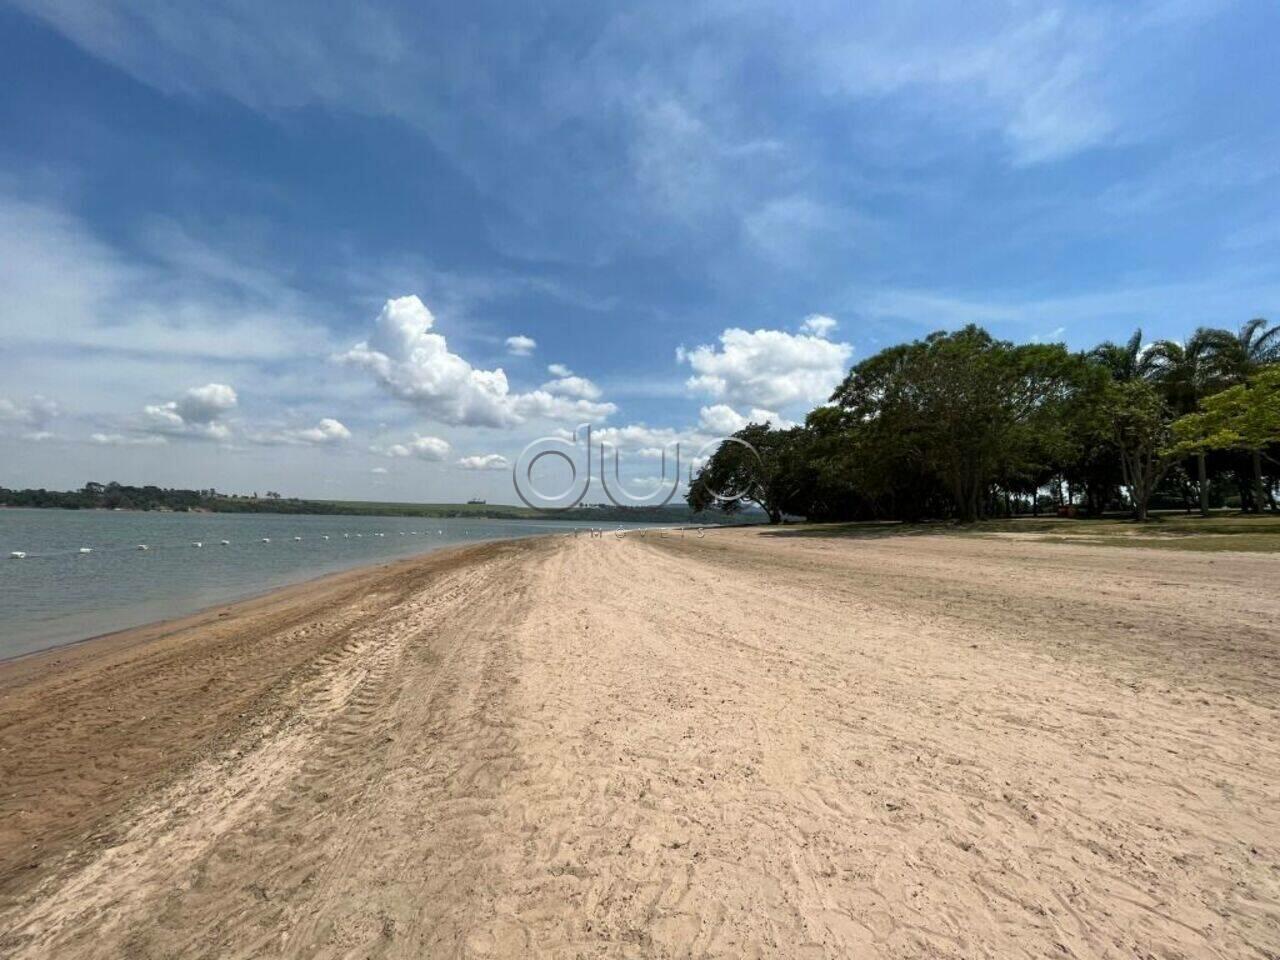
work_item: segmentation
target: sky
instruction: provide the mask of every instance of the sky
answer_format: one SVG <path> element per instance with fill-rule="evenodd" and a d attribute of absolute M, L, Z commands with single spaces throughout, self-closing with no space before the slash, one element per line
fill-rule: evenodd
<path fill-rule="evenodd" d="M 681 440 L 683 459 L 753 418 L 788 425 L 825 400 L 852 365 L 890 344 L 974 322 L 1009 340 L 1061 341 L 1076 350 L 1141 329 L 1149 340 L 1280 313 L 1280 8 L 1271 0 L 1130 0 L 1124 3 L 930 2 L 431 3 L 167 2 L 160 0 L 0 0 L 0 486 L 74 488 L 92 480 L 345 499 L 515 502 L 511 472 L 544 437 L 613 443 L 635 496 L 660 488 L 661 452 Z"/>

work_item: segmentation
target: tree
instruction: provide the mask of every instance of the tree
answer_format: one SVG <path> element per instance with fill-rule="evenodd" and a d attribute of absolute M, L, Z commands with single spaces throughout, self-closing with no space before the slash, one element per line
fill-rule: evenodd
<path fill-rule="evenodd" d="M 1251 376 L 1267 365 L 1280 362 L 1280 326 L 1268 327 L 1268 320 L 1256 318 L 1243 325 L 1237 333 L 1220 329 L 1202 328 L 1196 332 L 1195 339 L 1203 343 L 1210 384 L 1217 389 L 1245 382 Z"/>
<path fill-rule="evenodd" d="M 1174 450 L 1197 452 L 1226 449 L 1242 450 L 1250 454 L 1253 468 L 1254 510 L 1261 514 L 1265 497 L 1261 461 L 1265 448 L 1280 441 L 1280 366 L 1271 366 L 1260 371 L 1246 384 L 1238 384 L 1205 398 L 1200 405 L 1200 411 L 1180 418 L 1173 426 Z"/>
<path fill-rule="evenodd" d="M 1157 359 L 1150 349 L 1144 349 L 1142 345 L 1142 331 L 1138 328 L 1123 346 L 1108 340 L 1094 348 L 1089 354 L 1089 360 L 1105 368 L 1116 382 L 1125 382 L 1149 379 L 1153 372 Z"/>
<path fill-rule="evenodd" d="M 955 517 L 966 523 L 982 516 L 991 486 L 999 475 L 1030 468 L 1051 454 L 1064 452 L 1067 444 L 1066 405 L 1087 373 L 1084 362 L 1060 345 L 1012 345 L 972 325 L 954 333 L 936 332 L 923 340 L 890 348 L 855 366 L 831 398 L 848 412 L 868 458 L 898 465 L 896 470 L 913 472 L 918 493 L 940 484 L 950 499 Z"/>
<path fill-rule="evenodd" d="M 1194 411 L 1205 392 L 1210 373 L 1208 361 L 1212 344 L 1211 332 L 1201 328 L 1184 344 L 1171 340 L 1161 340 L 1152 345 L 1149 352 L 1152 361 L 1154 378 L 1160 385 L 1166 400 L 1175 414 L 1180 416 Z M 1209 511 L 1209 490 L 1205 450 L 1197 450 L 1195 454 L 1200 515 L 1207 516 Z"/>
<path fill-rule="evenodd" d="M 752 423 L 726 439 L 692 479 L 686 500 L 695 513 L 717 504 L 727 512 L 735 512 L 746 502 L 755 503 L 765 511 L 771 523 L 780 523 L 784 514 L 797 505 L 804 462 L 805 431 L 798 427 L 785 430 L 772 429 L 769 424 Z"/>
<path fill-rule="evenodd" d="M 1109 391 L 1108 404 L 1113 436 L 1120 453 L 1124 481 L 1131 491 L 1135 520 L 1146 521 L 1148 514 L 1148 507 L 1152 493 L 1178 458 L 1178 452 L 1171 449 L 1171 416 L 1168 406 L 1154 386 L 1142 380 L 1113 383 Z"/>

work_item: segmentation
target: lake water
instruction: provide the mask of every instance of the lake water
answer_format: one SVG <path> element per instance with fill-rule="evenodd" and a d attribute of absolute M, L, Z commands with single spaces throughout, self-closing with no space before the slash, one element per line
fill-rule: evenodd
<path fill-rule="evenodd" d="M 332 572 L 418 554 L 450 545 L 572 531 L 583 524 L 570 522 L 251 514 L 166 513 L 0 509 L 0 660 L 101 634 L 178 616 Z M 26 552 L 26 559 L 9 559 L 12 551 Z"/>

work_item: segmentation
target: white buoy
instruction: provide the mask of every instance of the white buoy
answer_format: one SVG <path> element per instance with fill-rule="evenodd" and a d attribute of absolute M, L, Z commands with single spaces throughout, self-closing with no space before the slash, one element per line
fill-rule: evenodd
<path fill-rule="evenodd" d="M 230 545 L 230 541 L 226 539 L 223 539 L 219 541 L 221 545 Z"/>
<path fill-rule="evenodd" d="M 146 544 L 138 544 L 136 549 L 139 551 L 145 551 L 149 550 L 149 546 Z"/>
<path fill-rule="evenodd" d="M 92 550 L 93 549 L 86 547 L 81 547 L 78 552 L 83 555 L 91 554 Z"/>
<path fill-rule="evenodd" d="M 193 541 L 191 545 L 195 548 L 202 548 L 204 544 L 200 541 Z"/>
<path fill-rule="evenodd" d="M 13 551 L 9 554 L 11 559 L 25 559 L 27 555 L 24 551 Z"/>

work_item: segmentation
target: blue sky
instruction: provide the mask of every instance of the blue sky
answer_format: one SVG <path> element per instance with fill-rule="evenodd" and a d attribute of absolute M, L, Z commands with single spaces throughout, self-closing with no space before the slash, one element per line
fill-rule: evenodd
<path fill-rule="evenodd" d="M 1010 339 L 1062 340 L 1079 349 L 1141 327 L 1151 339 L 1280 313 L 1280 8 L 1270 2 L 755 4 L 363 4 L 344 13 L 307 3 L 0 2 L 0 486 L 76 486 L 91 479 L 381 499 L 512 498 L 508 464 L 530 440 L 589 422 L 629 450 L 629 472 L 643 482 L 656 474 L 656 450 L 679 436 L 693 446 L 757 413 L 795 420 L 828 393 L 848 365 L 893 342 L 975 321 Z"/>

